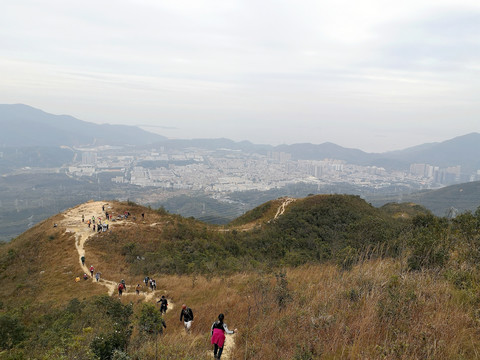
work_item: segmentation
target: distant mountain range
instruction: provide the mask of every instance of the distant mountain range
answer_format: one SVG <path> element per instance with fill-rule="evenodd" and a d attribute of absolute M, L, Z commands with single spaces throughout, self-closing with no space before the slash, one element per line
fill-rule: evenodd
<path fill-rule="evenodd" d="M 413 163 L 426 163 L 442 167 L 461 165 L 464 172 L 470 172 L 480 169 L 480 133 L 471 133 L 466 135 L 460 136 L 443 142 L 433 143 L 428 143 L 398 151 L 394 151 L 382 153 L 367 153 L 357 149 L 345 148 L 332 143 L 325 143 L 317 145 L 311 144 L 302 144 L 286 145 L 276 146 L 275 151 L 290 153 L 294 159 L 315 160 L 321 160 L 325 158 L 333 158 L 347 161 L 349 163 L 363 165 L 374 165 L 387 168 L 406 169 Z"/>
<path fill-rule="evenodd" d="M 145 131 L 135 126 L 115 125 L 104 124 L 100 125 L 83 121 L 67 115 L 54 115 L 26 105 L 20 104 L 8 105 L 0 104 L 0 142 L 0 146 L 9 147 L 62 146 L 75 146 L 96 144 L 97 145 L 141 145 L 160 141 L 165 139 L 165 137 Z"/>
<path fill-rule="evenodd" d="M 298 144 L 273 146 L 253 144 L 247 141 L 239 142 L 223 139 L 164 140 L 160 142 L 167 147 L 182 148 L 195 147 L 214 150 L 223 149 L 238 150 L 262 153 L 273 152 L 281 152 L 290 154 L 293 160 L 315 160 L 334 159 L 343 160 L 351 164 L 382 167 L 388 170 L 408 170 L 412 163 L 423 163 L 438 166 L 442 168 L 460 165 L 464 174 L 471 174 L 480 168 L 480 133 L 471 133 L 442 142 L 424 144 L 402 150 L 382 153 L 367 153 L 358 149 L 347 148 L 328 142 L 321 144 L 302 143 Z"/>
<path fill-rule="evenodd" d="M 63 145 L 72 146 L 95 144 L 148 146 L 154 144 L 180 149 L 193 147 L 214 150 L 238 150 L 248 152 L 268 153 L 268 151 L 289 153 L 294 160 L 322 160 L 326 158 L 343 160 L 351 164 L 376 166 L 390 169 L 407 170 L 412 163 L 425 163 L 442 167 L 461 165 L 463 173 L 469 174 L 480 168 L 480 133 L 473 133 L 461 136 L 442 142 L 424 144 L 402 150 L 380 153 L 367 153 L 358 149 L 347 148 L 328 142 L 321 144 L 312 144 L 308 143 L 276 146 L 254 144 L 248 141 L 237 142 L 227 139 L 210 139 L 172 140 L 160 135 L 154 134 L 134 126 L 98 124 L 89 123 L 67 115 L 53 115 L 26 105 L 18 104 L 14 105 L 0 105 L 0 146 L 9 147 L 59 146 Z"/>

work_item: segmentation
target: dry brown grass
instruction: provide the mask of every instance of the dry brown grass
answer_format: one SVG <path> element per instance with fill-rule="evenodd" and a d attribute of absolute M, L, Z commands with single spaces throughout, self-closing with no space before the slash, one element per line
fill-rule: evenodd
<path fill-rule="evenodd" d="M 75 247 L 75 239 L 73 234 L 65 233 L 65 229 L 60 227 L 53 227 L 53 223 L 59 223 L 63 215 L 58 215 L 45 221 L 24 233 L 14 241 L 1 250 L 7 252 L 13 250 L 16 254 L 1 275 L 3 284 L 0 288 L 0 296 L 5 303 L 15 305 L 24 302 L 52 302 L 58 304 L 62 304 L 75 297 L 82 298 L 105 292 L 100 288 L 96 287 L 89 281 L 82 281 L 75 284 L 75 277 L 84 274 L 78 263 L 78 256 Z"/>
<path fill-rule="evenodd" d="M 463 300 L 447 282 L 433 273 L 403 273 L 399 262 L 382 260 L 363 263 L 349 272 L 340 272 L 336 267 L 329 265 L 309 266 L 287 270 L 288 288 L 293 300 L 281 311 L 277 305 L 276 280 L 272 274 L 242 274 L 221 278 L 165 276 L 159 279 L 159 286 L 166 290 L 166 295 L 175 305 L 175 309 L 166 315 L 168 329 L 160 340 L 163 352 L 184 354 L 185 358 L 204 359 L 204 354 L 199 352 L 209 350 L 209 329 L 219 312 L 223 312 L 230 328 L 239 327 L 233 359 L 418 359 L 477 359 L 480 347 L 478 322 L 474 316 L 476 306 Z M 183 328 L 178 318 L 181 303 L 185 303 L 195 311 L 195 319 L 191 334 L 183 335 Z M 137 350 L 151 353 L 153 343 L 147 346 L 137 346 Z"/>

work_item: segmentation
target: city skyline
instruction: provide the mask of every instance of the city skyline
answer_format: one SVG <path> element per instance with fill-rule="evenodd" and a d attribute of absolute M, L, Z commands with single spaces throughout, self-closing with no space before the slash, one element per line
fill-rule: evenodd
<path fill-rule="evenodd" d="M 136 125 L 171 138 L 227 138 L 274 145 L 307 142 L 317 144 L 328 142 L 369 152 L 396 150 L 425 143 L 436 142 L 478 131 L 479 103 L 477 97 L 480 50 L 480 4 L 469 0 L 409 1 L 393 4 L 377 1 L 294 2 L 188 1 L 165 2 L 141 1 L 66 3 L 56 0 L 39 3 L 27 0 L 6 3 L 1 15 L 0 96 L 2 103 L 24 103 L 54 114 L 67 114 L 88 122 Z"/>

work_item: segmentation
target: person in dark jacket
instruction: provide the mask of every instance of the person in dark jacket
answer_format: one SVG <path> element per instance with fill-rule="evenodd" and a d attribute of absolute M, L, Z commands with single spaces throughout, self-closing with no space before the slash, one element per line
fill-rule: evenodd
<path fill-rule="evenodd" d="M 193 311 L 188 307 L 184 304 L 183 303 L 180 316 L 180 320 L 181 322 L 183 318 L 185 330 L 188 332 L 189 332 L 194 318 Z"/>
<path fill-rule="evenodd" d="M 164 295 L 163 294 L 161 298 L 158 302 L 157 300 L 157 303 L 160 303 L 160 312 L 164 314 L 166 314 L 167 309 L 168 305 L 168 302 Z"/>
<path fill-rule="evenodd" d="M 220 359 L 222 354 L 225 341 L 225 333 L 230 334 L 234 334 L 237 330 L 230 331 L 225 323 L 223 322 L 224 318 L 224 314 L 222 313 L 218 315 L 218 320 L 213 323 L 211 329 L 212 339 L 211 337 L 211 342 L 214 346 L 214 359 Z"/>

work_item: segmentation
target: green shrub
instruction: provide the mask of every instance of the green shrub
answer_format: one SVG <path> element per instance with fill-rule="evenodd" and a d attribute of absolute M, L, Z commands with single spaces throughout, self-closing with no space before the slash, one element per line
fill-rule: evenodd
<path fill-rule="evenodd" d="M 24 340 L 27 336 L 25 327 L 24 327 L 16 316 L 7 313 L 0 315 L 0 349 L 6 350 L 11 349 Z"/>

